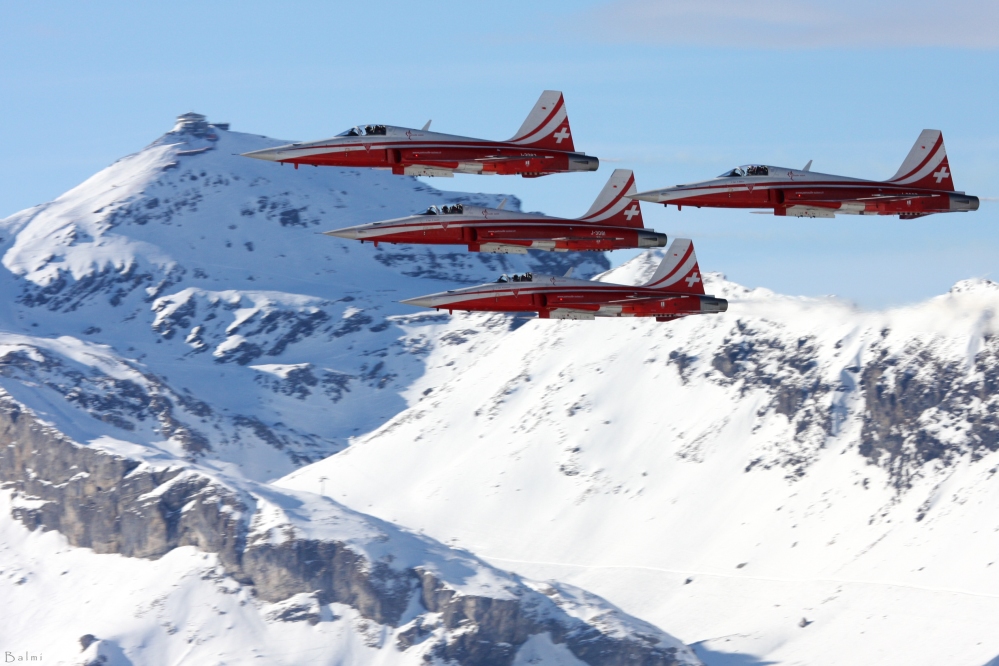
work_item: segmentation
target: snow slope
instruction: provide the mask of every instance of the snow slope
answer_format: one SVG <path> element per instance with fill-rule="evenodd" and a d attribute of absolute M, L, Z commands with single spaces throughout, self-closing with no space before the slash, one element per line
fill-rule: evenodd
<path fill-rule="evenodd" d="M 609 267 L 602 255 L 493 256 L 446 250 L 370 246 L 316 235 L 321 230 L 405 214 L 451 200 L 491 204 L 500 197 L 448 193 L 380 172 L 280 167 L 234 156 L 277 141 L 214 129 L 214 138 L 180 125 L 137 154 L 124 158 L 55 201 L 0 221 L 0 388 L 74 443 L 55 452 L 20 440 L 0 451 L 3 598 L 0 649 L 45 650 L 66 663 L 103 656 L 111 663 L 156 663 L 160 656 L 202 663 L 244 662 L 413 663 L 462 645 L 471 635 L 435 611 L 382 618 L 311 590 L 310 548 L 357 557 L 353 585 L 377 569 L 393 580 L 424 581 L 440 608 L 524 600 L 510 609 L 534 632 L 506 655 L 514 663 L 573 664 L 586 632 L 655 649 L 673 647 L 681 661 L 696 662 L 671 636 L 615 609 L 638 616 L 692 644 L 706 664 L 979 664 L 998 656 L 999 583 L 996 579 L 999 349 L 994 323 L 999 287 L 985 280 L 960 283 L 948 294 L 909 308 L 869 313 L 833 299 L 804 299 L 745 289 L 715 275 L 706 286 L 732 303 L 728 314 L 658 324 L 648 321 L 546 321 L 414 311 L 394 301 L 519 270 L 594 274 Z M 659 260 L 650 252 L 602 277 L 639 283 Z M 168 535 L 168 543 L 119 529 L 121 517 L 137 515 Z M 503 626 L 503 617 L 472 614 L 481 633 Z M 59 468 L 62 456 L 78 456 L 90 471 Z M 543 626 L 533 610 L 543 606 L 559 621 Z M 125 491 L 142 481 L 153 488 L 134 498 Z M 561 583 L 533 583 L 504 570 Z M 213 530 L 212 516 L 235 531 Z M 80 650 L 84 633 L 100 638 Z"/>
<path fill-rule="evenodd" d="M 550 268 L 561 271 L 578 262 L 581 272 L 592 274 L 609 267 L 603 254 L 511 256 L 468 253 L 462 248 L 373 247 L 317 234 L 328 229 L 421 211 L 431 204 L 460 201 L 496 205 L 501 197 L 442 192 L 410 179 L 372 170 L 296 169 L 239 157 L 239 153 L 279 143 L 263 137 L 181 124 L 143 150 L 122 159 L 54 201 L 0 220 L 0 294 L 0 326 L 6 331 L 44 337 L 71 336 L 111 347 L 136 372 L 155 375 L 175 392 L 202 404 L 202 415 L 183 420 L 191 437 L 174 441 L 192 454 L 224 460 L 258 479 L 274 478 L 343 448 L 349 436 L 374 429 L 405 406 L 397 393 L 423 372 L 420 349 L 401 336 L 395 316 L 416 324 L 424 318 L 396 300 L 451 285 L 492 279 L 497 272 Z"/>
<path fill-rule="evenodd" d="M 536 577 L 554 577 L 587 587 L 641 618 L 668 627 L 710 664 L 982 664 L 999 654 L 999 581 L 999 340 L 996 336 L 999 285 L 986 281 L 959 282 L 950 293 L 914 306 L 879 312 L 862 311 L 836 299 L 805 299 L 746 289 L 715 275 L 705 282 L 708 292 L 731 300 L 727 315 L 691 317 L 666 326 L 646 321 L 533 321 L 512 332 L 493 333 L 478 316 L 457 316 L 430 337 L 443 341 L 457 321 L 469 332 L 458 345 L 437 344 L 427 355 L 427 372 L 405 393 L 410 407 L 336 456 L 300 469 L 278 483 L 284 487 L 320 490 L 345 503 L 479 553 L 499 565 Z M 640 281 L 658 261 L 651 252 L 603 276 L 615 282 Z"/>
<path fill-rule="evenodd" d="M 403 394 L 425 371 L 425 358 L 434 344 L 458 344 L 463 331 L 431 341 L 443 318 L 396 304 L 397 297 L 490 278 L 496 271 L 563 270 L 574 264 L 590 275 L 608 266 L 603 255 L 497 256 L 404 247 L 377 248 L 315 235 L 319 230 L 408 213 L 442 202 L 496 203 L 497 197 L 438 192 L 413 179 L 366 171 L 282 169 L 235 155 L 279 141 L 215 129 L 195 131 L 181 123 L 149 147 L 116 163 L 55 201 L 0 221 L 0 388 L 0 482 L 0 596 L 0 650 L 39 655 L 54 663 L 322 663 L 582 663 L 698 664 L 696 657 L 672 636 L 571 585 L 528 581 L 428 537 L 366 515 L 317 494 L 271 486 L 266 481 L 343 449 L 351 436 L 379 426 L 407 406 Z M 484 322 L 483 332 L 502 334 L 521 322 L 500 316 Z"/>

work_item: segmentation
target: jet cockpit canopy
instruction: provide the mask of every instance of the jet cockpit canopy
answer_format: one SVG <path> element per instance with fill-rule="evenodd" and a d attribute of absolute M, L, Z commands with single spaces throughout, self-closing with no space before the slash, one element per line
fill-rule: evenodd
<path fill-rule="evenodd" d="M 719 178 L 740 177 L 769 176 L 769 168 L 764 165 L 744 165 L 733 169 L 720 175 Z"/>
<path fill-rule="evenodd" d="M 464 212 L 463 205 L 459 203 L 459 204 L 438 206 L 434 205 L 430 206 L 425 212 L 424 215 L 438 215 L 461 214 Z"/>
<path fill-rule="evenodd" d="M 362 126 L 355 126 L 335 136 L 341 137 L 387 135 L 387 127 L 384 125 L 364 125 Z"/>
<path fill-rule="evenodd" d="M 529 272 L 528 273 L 518 274 L 513 274 L 509 276 L 504 273 L 497 279 L 496 283 L 519 282 L 533 282 L 533 274 Z"/>

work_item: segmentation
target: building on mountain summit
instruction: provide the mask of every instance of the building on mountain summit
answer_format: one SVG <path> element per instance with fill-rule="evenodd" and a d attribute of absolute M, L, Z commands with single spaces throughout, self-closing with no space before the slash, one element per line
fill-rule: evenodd
<path fill-rule="evenodd" d="M 171 132 L 192 135 L 199 138 L 218 139 L 212 129 L 229 130 L 230 123 L 209 123 L 204 115 L 193 112 L 188 112 L 178 116 L 176 123 Z"/>

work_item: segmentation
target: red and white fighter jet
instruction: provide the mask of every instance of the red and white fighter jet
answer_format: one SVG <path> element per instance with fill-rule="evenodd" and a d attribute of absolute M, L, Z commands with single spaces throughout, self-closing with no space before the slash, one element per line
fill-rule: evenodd
<path fill-rule="evenodd" d="M 461 204 L 433 206 L 422 214 L 328 231 L 327 235 L 372 242 L 445 245 L 466 245 L 470 251 L 499 253 L 526 254 L 529 249 L 553 251 L 602 251 L 631 248 L 665 247 L 667 236 L 644 227 L 639 203 L 626 197 L 636 192 L 634 174 L 629 170 L 619 169 L 614 172 L 590 209 L 581 218 L 567 219 L 547 216 L 536 213 L 521 213 L 497 208 L 487 208 Z"/>
<path fill-rule="evenodd" d="M 421 129 L 381 125 L 356 126 L 330 139 L 306 143 L 295 143 L 244 153 L 243 156 L 283 163 L 345 167 L 369 167 L 387 169 L 398 175 L 451 177 L 456 173 L 534 177 L 555 173 L 598 170 L 600 160 L 575 150 L 563 97 L 560 91 L 545 91 L 517 133 L 506 141 L 492 141 L 438 133 L 429 131 L 430 121 Z"/>
<path fill-rule="evenodd" d="M 652 278 L 645 285 L 633 286 L 570 278 L 568 273 L 564 277 L 533 274 L 501 276 L 496 282 L 404 300 L 400 303 L 436 309 L 497 312 L 537 312 L 540 318 L 590 320 L 596 317 L 655 317 L 656 321 L 665 322 L 689 315 L 726 312 L 727 300 L 706 295 L 692 242 L 688 239 L 674 239 Z"/>
<path fill-rule="evenodd" d="M 922 132 L 897 173 L 888 181 L 872 181 L 810 172 L 811 161 L 801 170 L 757 164 L 735 168 L 714 179 L 630 195 L 635 199 L 668 205 L 704 207 L 773 209 L 775 215 L 820 218 L 831 218 L 838 214 L 873 215 L 897 215 L 906 220 L 935 213 L 975 211 L 979 206 L 978 198 L 955 190 L 941 131 L 927 129 Z"/>

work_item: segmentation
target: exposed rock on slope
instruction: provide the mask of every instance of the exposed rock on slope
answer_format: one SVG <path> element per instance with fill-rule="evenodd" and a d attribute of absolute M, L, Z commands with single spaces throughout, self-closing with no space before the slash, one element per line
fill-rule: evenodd
<path fill-rule="evenodd" d="M 410 406 L 381 428 L 355 440 L 349 450 L 290 474 L 279 486 L 317 489 L 322 475 L 333 497 L 465 547 L 528 576 L 556 576 L 600 593 L 630 612 L 661 623 L 689 643 L 707 639 L 715 652 L 745 651 L 764 661 L 834 665 L 844 657 L 824 650 L 831 641 L 852 645 L 851 661 L 955 661 L 953 635 L 962 635 L 961 661 L 983 662 L 998 650 L 988 618 L 999 618 L 999 573 L 992 555 L 999 546 L 997 332 L 993 313 L 999 310 L 999 286 L 983 280 L 960 283 L 950 293 L 913 306 L 866 313 L 838 300 L 788 297 L 744 288 L 715 275 L 706 277 L 706 290 L 731 301 L 725 315 L 692 317 L 664 326 L 649 321 L 529 322 L 515 331 L 464 336 L 461 346 L 434 345 L 426 359 L 428 371 L 408 391 Z M 656 262 L 653 252 L 605 275 L 607 280 L 640 282 Z M 439 341 L 460 327 L 475 331 L 484 320 L 462 315 L 430 336 Z M 866 622 L 882 617 L 877 633 Z"/>
<path fill-rule="evenodd" d="M 273 621 L 323 621 L 322 606 L 347 605 L 394 636 L 394 649 L 465 664 L 509 664 L 531 636 L 545 634 L 587 664 L 697 664 L 688 648 L 656 628 L 623 615 L 600 600 L 575 589 L 533 584 L 492 568 L 471 556 L 351 511 L 327 499 L 280 491 L 232 478 L 227 481 L 181 465 L 132 459 L 108 450 L 78 445 L 38 419 L 8 396 L 0 396 L 0 441 L 8 443 L 0 452 L 0 482 L 15 493 L 15 516 L 29 527 L 59 530 L 72 545 L 131 557 L 158 558 L 185 544 L 216 554 L 228 573 L 266 602 L 285 602 L 271 613 Z"/>
<path fill-rule="evenodd" d="M 95 589 L 120 605 L 103 628 L 84 626 L 84 659 L 199 661 L 267 659 L 275 664 L 322 658 L 391 664 L 442 663 L 509 664 L 523 659 L 596 664 L 697 664 L 683 643 L 576 588 L 525 581 L 452 548 L 307 492 L 278 490 L 263 482 L 330 454 L 406 407 L 402 392 L 421 374 L 430 351 L 481 334 L 499 335 L 517 326 L 507 316 L 488 319 L 483 327 L 436 339 L 430 332 L 443 318 L 433 313 L 416 313 L 396 300 L 453 284 L 493 279 L 498 272 L 546 269 L 592 274 L 609 266 L 604 255 L 509 256 L 472 254 L 456 248 L 373 247 L 315 235 L 325 229 L 411 213 L 445 201 L 493 205 L 499 197 L 441 192 L 412 179 L 366 170 L 290 170 L 233 155 L 276 142 L 211 126 L 187 120 L 140 152 L 124 158 L 60 198 L 0 221 L 4 270 L 0 274 L 0 478 L 3 504 L 33 533 L 0 516 L 0 584 L 7 599 L 67 558 L 82 570 L 56 572 L 46 599 L 76 589 L 62 604 L 76 610 L 64 624 L 76 626 Z M 41 635 L 47 625 L 9 616 L 0 625 L 0 640 L 18 637 Z M 131 578 L 115 581 L 104 574 L 110 565 L 130 572 Z M 61 634 L 56 658 L 69 662 Z M 58 532 L 73 549 L 43 536 Z"/>
<path fill-rule="evenodd" d="M 239 153 L 277 143 L 271 139 L 210 127 L 201 120 L 198 127 L 184 121 L 143 150 L 122 159 L 54 201 L 0 220 L 1 291 L 7 304 L 0 313 L 0 330 L 52 337 L 71 335 L 109 346 L 122 357 L 139 362 L 135 369 L 172 385 L 176 395 L 192 395 L 218 418 L 224 415 L 237 428 L 190 423 L 190 452 L 236 464 L 254 478 L 269 479 L 344 448 L 349 438 L 384 421 L 403 407 L 397 393 L 422 372 L 422 361 L 401 342 L 397 316 L 413 313 L 397 300 L 452 284 L 494 279 L 496 273 L 547 268 L 560 272 L 577 263 L 577 272 L 592 274 L 609 266 L 603 254 L 525 256 L 479 254 L 452 247 L 371 246 L 317 235 L 322 230 L 411 213 L 445 202 L 496 204 L 500 197 L 438 191 L 415 180 L 371 170 L 292 169 L 239 157 Z M 114 420 L 109 412 L 104 422 L 125 428 L 130 417 Z M 80 386 L 78 405 L 88 400 L 85 386 Z"/>

